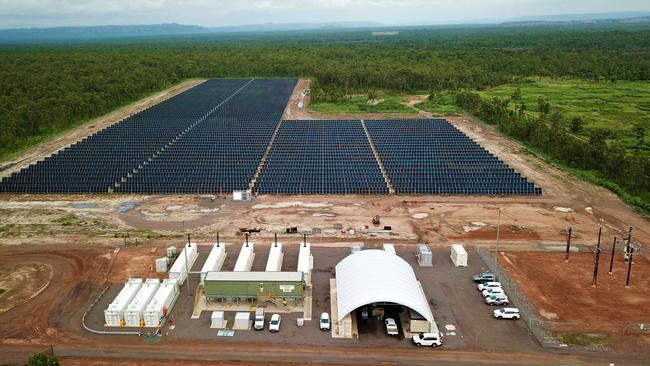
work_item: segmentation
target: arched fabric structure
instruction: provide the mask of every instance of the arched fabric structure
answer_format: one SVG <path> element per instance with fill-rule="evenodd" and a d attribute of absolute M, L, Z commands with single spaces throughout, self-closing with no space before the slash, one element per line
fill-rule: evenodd
<path fill-rule="evenodd" d="M 393 303 L 408 307 L 422 315 L 428 322 L 433 323 L 433 317 L 429 309 L 427 301 L 418 283 L 412 268 L 405 260 L 394 254 L 381 250 L 362 250 L 345 258 L 336 265 L 337 305 L 338 309 L 337 313 L 339 321 L 356 309 L 364 305 L 381 302 Z"/>

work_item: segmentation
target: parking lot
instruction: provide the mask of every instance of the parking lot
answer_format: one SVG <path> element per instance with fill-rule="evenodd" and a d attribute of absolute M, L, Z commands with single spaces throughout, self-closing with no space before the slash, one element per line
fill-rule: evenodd
<path fill-rule="evenodd" d="M 540 347 L 529 333 L 524 321 L 496 320 L 491 314 L 497 307 L 486 305 L 471 278 L 473 274 L 485 270 L 484 264 L 469 250 L 468 267 L 454 267 L 449 257 L 449 249 L 432 247 L 433 267 L 418 267 L 416 257 L 416 246 L 395 245 L 397 254 L 412 266 L 418 279 L 421 283 L 440 331 L 444 334 L 444 348 L 505 351 L 539 351 Z M 288 344 L 371 346 L 392 347 L 414 347 L 403 337 L 400 324 L 400 337 L 389 337 L 385 332 L 383 321 L 371 317 L 367 320 L 358 319 L 359 339 L 335 339 L 330 336 L 330 332 L 318 330 L 318 317 L 321 312 L 330 312 L 329 280 L 334 277 L 336 264 L 351 252 L 347 247 L 329 247 L 324 243 L 311 248 L 314 257 L 312 319 L 299 328 L 295 319 L 302 317 L 302 313 L 283 314 L 280 332 L 272 334 L 265 330 L 236 331 L 230 336 L 217 336 L 218 330 L 210 328 L 210 311 L 203 311 L 199 319 L 190 319 L 194 298 L 194 291 L 199 281 L 198 274 L 190 274 L 190 293 L 188 297 L 187 284 L 183 285 L 176 304 L 171 312 L 175 326 L 173 330 L 165 330 L 165 336 L 182 339 L 212 339 L 216 341 L 247 340 L 258 342 L 276 342 Z M 106 293 L 88 315 L 87 323 L 97 329 L 109 329 L 103 327 L 103 311 L 122 287 L 114 284 Z M 282 269 L 295 272 L 298 260 L 299 238 L 291 242 L 283 240 L 284 259 Z M 255 242 L 255 257 L 252 270 L 264 270 L 269 251 L 270 243 Z M 233 271 L 241 244 L 229 244 L 222 271 Z M 191 271 L 200 271 L 211 246 L 200 245 L 199 256 Z M 235 312 L 226 312 L 227 327 L 231 329 Z M 266 317 L 267 324 L 271 315 L 268 311 Z M 130 327 L 123 330 L 139 330 Z M 255 314 L 251 310 L 251 321 Z M 367 244 L 363 249 L 371 249 Z"/>

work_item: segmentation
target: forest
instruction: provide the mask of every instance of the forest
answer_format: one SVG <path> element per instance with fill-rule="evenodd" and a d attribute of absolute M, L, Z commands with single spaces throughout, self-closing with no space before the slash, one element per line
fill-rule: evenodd
<path fill-rule="evenodd" d="M 572 167 L 589 170 L 609 181 L 613 180 L 648 205 L 648 177 L 650 173 L 647 154 L 636 154 L 634 149 L 619 149 L 617 143 L 607 136 L 587 137 L 589 148 L 600 152 L 584 151 L 585 159 L 598 160 L 601 153 L 613 158 L 617 150 L 627 161 L 622 165 L 604 160 L 595 162 L 561 158 L 562 154 L 575 156 L 573 144 L 550 146 L 549 140 L 557 137 L 552 115 L 521 115 L 512 108 L 518 102 L 510 97 L 493 99 L 475 94 L 490 88 L 513 83 L 524 83 L 530 77 L 581 80 L 606 85 L 620 81 L 643 82 L 650 80 L 650 23 L 632 24 L 593 24 L 513 27 L 495 26 L 414 28 L 399 29 L 396 35 L 378 36 L 367 30 L 178 36 L 114 40 L 16 44 L 0 43 L 0 159 L 5 159 L 56 134 L 188 78 L 235 77 L 307 77 L 313 79 L 312 96 L 314 101 L 337 103 L 352 94 L 378 90 L 389 93 L 452 93 L 449 98 L 461 108 L 499 125 L 504 132 L 546 151 L 561 149 L 551 154 Z M 606 164 L 624 169 L 625 173 L 606 171 Z M 617 177 L 626 176 L 624 185 Z M 533 122 L 541 119 L 543 123 L 533 126 Z"/>

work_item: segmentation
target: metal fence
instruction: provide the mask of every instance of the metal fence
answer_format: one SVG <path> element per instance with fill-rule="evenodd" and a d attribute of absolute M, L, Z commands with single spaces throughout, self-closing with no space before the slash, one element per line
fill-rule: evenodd
<path fill-rule="evenodd" d="M 531 332 L 538 341 L 544 347 L 558 347 L 562 345 L 553 334 L 547 322 L 538 317 L 534 306 L 529 300 L 521 288 L 495 260 L 495 257 L 490 254 L 485 250 L 476 245 L 475 251 L 481 259 L 496 277 L 501 284 L 511 303 L 515 305 L 520 311 L 521 317 L 526 323 Z"/>

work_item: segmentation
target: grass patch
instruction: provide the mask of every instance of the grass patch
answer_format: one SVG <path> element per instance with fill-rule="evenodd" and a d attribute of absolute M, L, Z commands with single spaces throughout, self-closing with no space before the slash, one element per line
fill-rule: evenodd
<path fill-rule="evenodd" d="M 589 334 L 571 333 L 566 334 L 562 334 L 558 336 L 559 340 L 563 343 L 571 345 L 583 346 L 596 345 L 606 344 L 608 340 L 607 335 L 597 334 Z"/>
<path fill-rule="evenodd" d="M 445 115 L 460 115 L 463 113 L 462 109 L 458 107 L 455 103 L 455 97 L 453 92 L 449 91 L 445 91 L 438 93 L 431 98 L 423 102 L 416 104 L 415 107 L 421 110 L 429 112 L 436 114 Z"/>
<path fill-rule="evenodd" d="M 511 84 L 496 87 L 478 92 L 482 97 L 489 98 L 497 97 L 501 99 L 509 99 L 517 88 L 521 89 L 523 102 L 529 115 L 538 116 L 538 101 L 541 96 L 551 105 L 551 113 L 557 111 L 563 113 L 569 121 L 572 117 L 581 117 L 584 121 L 584 127 L 578 134 L 584 136 L 597 129 L 610 129 L 613 133 L 612 139 L 623 141 L 628 149 L 635 149 L 637 141 L 634 131 L 634 125 L 640 125 L 645 128 L 647 135 L 641 148 L 645 153 L 650 153 L 650 83 L 633 81 L 599 82 L 545 78 L 536 78 L 534 82 Z"/>
<path fill-rule="evenodd" d="M 5 292 L 7 291 L 3 288 L 0 288 L 0 295 L 1 295 Z"/>
<path fill-rule="evenodd" d="M 341 102 L 336 103 L 328 102 L 323 102 L 312 104 L 309 106 L 311 110 L 323 113 L 333 114 L 344 113 L 356 114 L 363 113 L 415 113 L 417 110 L 403 103 L 400 97 L 396 96 L 378 96 L 379 103 L 374 105 L 372 104 L 368 104 L 368 100 L 366 96 L 354 96 Z"/>

